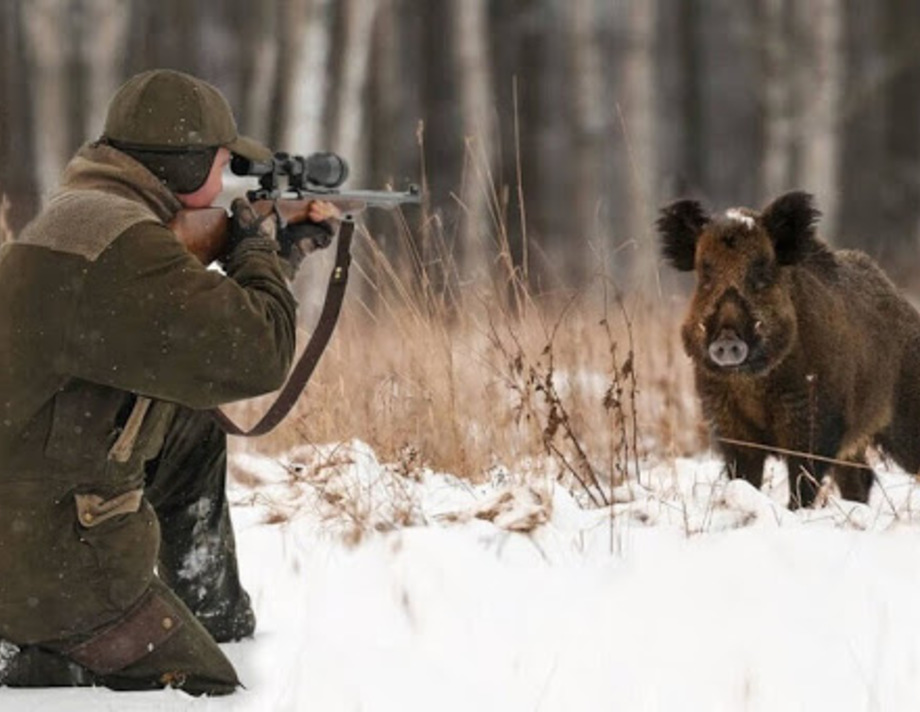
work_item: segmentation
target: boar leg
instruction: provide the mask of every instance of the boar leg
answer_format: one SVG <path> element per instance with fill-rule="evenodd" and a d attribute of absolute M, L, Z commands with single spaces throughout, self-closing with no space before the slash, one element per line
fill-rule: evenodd
<path fill-rule="evenodd" d="M 832 474 L 847 498 L 867 495 L 872 482 L 872 471 L 841 465 L 840 476 L 830 461 L 839 457 L 846 429 L 842 408 L 832 407 L 830 398 L 819 394 L 817 400 L 830 404 L 821 412 L 816 414 L 809 409 L 808 417 L 797 417 L 795 430 L 787 435 L 787 449 L 801 454 L 787 457 L 790 493 L 789 509 L 813 506 L 825 474 Z M 861 454 L 857 453 L 853 463 L 860 461 Z M 813 453 L 816 457 L 810 457 L 808 453 Z"/>
<path fill-rule="evenodd" d="M 864 455 L 860 455 L 853 458 L 854 465 L 862 465 L 862 467 L 839 464 L 835 464 L 833 468 L 833 477 L 839 489 L 842 499 L 864 503 L 868 501 L 869 495 L 875 476 L 873 471 L 865 467 L 866 463 Z"/>
<path fill-rule="evenodd" d="M 818 492 L 823 476 L 828 469 L 827 462 L 813 460 L 809 458 L 793 456 L 787 459 L 787 466 L 789 481 L 789 509 L 794 510 L 800 507 L 812 507 Z"/>
<path fill-rule="evenodd" d="M 886 456 L 890 457 L 894 462 L 908 473 L 916 475 L 920 473 L 920 420 L 913 418 L 908 419 L 901 417 L 877 436 L 876 441 Z"/>
<path fill-rule="evenodd" d="M 908 473 L 916 475 L 920 474 L 920 340 L 914 339 L 905 353 L 900 379 L 896 389 L 896 399 L 894 413 L 890 423 L 876 438 L 877 443 L 889 457 Z"/>
<path fill-rule="evenodd" d="M 760 489 L 763 479 L 764 464 L 766 459 L 766 451 L 752 448 L 745 448 L 741 446 L 723 445 L 723 454 L 728 474 L 731 479 L 741 478 L 747 481 L 755 488 Z"/>

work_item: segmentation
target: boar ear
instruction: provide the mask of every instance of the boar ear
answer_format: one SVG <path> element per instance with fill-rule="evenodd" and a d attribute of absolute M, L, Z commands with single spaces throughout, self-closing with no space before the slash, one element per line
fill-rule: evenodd
<path fill-rule="evenodd" d="M 656 224 L 661 240 L 661 248 L 664 258 L 680 271 L 692 271 L 694 266 L 696 243 L 701 232 L 710 219 L 700 203 L 694 200 L 681 200 L 672 203 L 661 210 Z"/>
<path fill-rule="evenodd" d="M 798 191 L 785 194 L 771 202 L 763 211 L 760 220 L 773 241 L 778 262 L 783 265 L 791 265 L 803 258 L 816 245 L 815 229 L 820 213 L 813 205 L 813 196 L 805 192 Z"/>

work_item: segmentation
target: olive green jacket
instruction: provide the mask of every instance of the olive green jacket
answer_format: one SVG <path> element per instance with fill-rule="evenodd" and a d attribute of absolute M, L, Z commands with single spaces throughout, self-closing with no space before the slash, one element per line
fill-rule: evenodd
<path fill-rule="evenodd" d="M 290 366 L 295 344 L 295 305 L 274 252 L 247 252 L 244 258 L 229 261 L 227 277 L 200 264 L 164 225 L 180 206 L 174 195 L 138 163 L 111 147 L 91 144 L 80 150 L 65 172 L 61 191 L 19 237 L 0 251 L 0 634 L 19 642 L 88 630 L 132 603 L 149 582 L 156 554 L 155 519 L 144 505 L 129 525 L 120 519 L 106 526 L 125 528 L 125 560 L 87 572 L 86 563 L 98 563 L 112 552 L 89 552 L 89 530 L 74 538 L 74 495 L 95 495 L 104 501 L 143 486 L 144 462 L 158 453 L 174 403 L 200 409 L 261 394 L 281 386 Z M 125 458 L 110 454 L 140 396 L 152 400 Z M 64 611 L 61 589 L 77 590 L 93 577 L 99 599 Z M 15 618 L 32 611 L 30 620 L 19 624 Z"/>

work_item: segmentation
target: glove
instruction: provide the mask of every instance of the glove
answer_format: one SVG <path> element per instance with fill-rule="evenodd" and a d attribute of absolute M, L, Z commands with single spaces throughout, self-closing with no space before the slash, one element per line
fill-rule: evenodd
<path fill-rule="evenodd" d="M 330 244 L 335 233 L 333 226 L 328 222 L 316 222 L 306 221 L 287 225 L 281 229 L 278 239 L 280 246 L 279 255 L 282 259 L 282 263 L 289 279 L 293 278 L 306 255 L 318 249 L 323 249 Z"/>
<path fill-rule="evenodd" d="M 276 237 L 276 220 L 274 215 L 259 216 L 246 198 L 238 197 L 231 203 L 231 213 L 226 253 L 228 261 L 236 261 L 251 252 L 277 252 L 279 247 Z"/>

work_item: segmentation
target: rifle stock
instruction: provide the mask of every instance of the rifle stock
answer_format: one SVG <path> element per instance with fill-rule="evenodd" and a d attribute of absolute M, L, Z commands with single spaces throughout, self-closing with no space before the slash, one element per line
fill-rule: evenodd
<path fill-rule="evenodd" d="M 229 217 L 224 208 L 187 209 L 179 210 L 168 226 L 190 253 L 199 259 L 206 266 L 222 255 L 226 247 L 229 230 Z"/>

